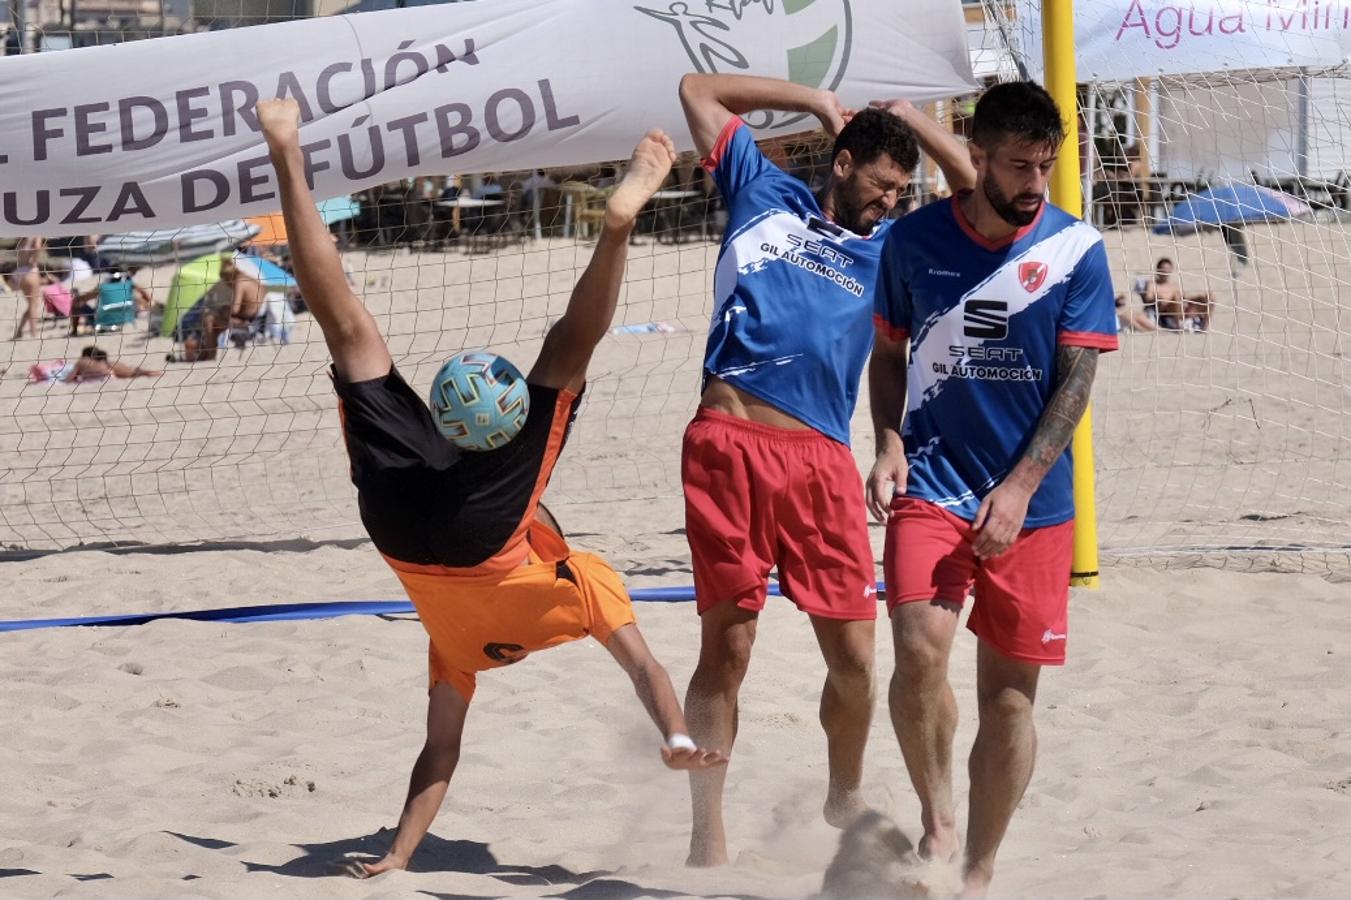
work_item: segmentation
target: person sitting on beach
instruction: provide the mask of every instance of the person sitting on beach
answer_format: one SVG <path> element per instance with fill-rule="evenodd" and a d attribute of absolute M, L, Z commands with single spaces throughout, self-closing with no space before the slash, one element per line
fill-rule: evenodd
<path fill-rule="evenodd" d="M 1114 299 L 1119 331 L 1127 331 L 1150 332 L 1156 331 L 1158 327 L 1154 320 L 1143 311 L 1131 308 L 1125 294 L 1117 294 Z"/>
<path fill-rule="evenodd" d="M 169 354 L 169 361 L 193 362 L 214 360 L 219 349 L 222 334 L 228 329 L 233 292 L 231 285 L 223 281 L 218 281 L 180 317 L 175 329 L 177 339 L 183 343 L 182 353 L 177 357 Z"/>
<path fill-rule="evenodd" d="M 1146 284 L 1142 296 L 1147 312 L 1154 312 L 1159 327 L 1166 330 L 1204 332 L 1209 330 L 1210 318 L 1216 303 L 1214 296 L 1211 292 L 1184 294 L 1179 283 L 1173 280 L 1174 265 L 1171 259 L 1164 257 L 1157 261 L 1154 278 Z"/>
<path fill-rule="evenodd" d="M 650 132 L 636 147 L 627 177 L 609 200 L 603 232 L 561 318 L 552 325 L 528 377 L 529 403 L 525 422 L 518 434 L 493 450 L 463 450 L 445 436 L 427 406 L 397 371 L 375 320 L 349 288 L 336 251 L 307 186 L 297 103 L 289 99 L 258 102 L 257 112 L 277 176 L 296 278 L 333 357 L 332 374 L 362 520 L 377 548 L 403 584 L 430 639 L 427 738 L 413 770 L 397 833 L 385 856 L 372 864 L 353 862 L 348 872 L 361 878 L 406 867 L 437 814 L 459 760 L 463 726 L 479 672 L 521 662 L 529 653 L 590 635 L 602 642 L 631 680 L 638 697 L 663 736 L 660 757 L 672 769 L 699 769 L 724 764 L 724 754 L 700 748 L 687 736 L 685 718 L 667 672 L 651 654 L 635 622 L 631 602 L 616 573 L 598 556 L 573 551 L 540 501 L 577 412 L 591 356 L 612 322 L 625 269 L 628 237 L 637 215 L 668 174 L 675 153 L 671 141 L 659 131 Z"/>
<path fill-rule="evenodd" d="M 150 291 L 135 282 L 134 277 L 140 267 L 114 268 L 75 284 L 74 300 L 70 313 L 71 328 L 69 334 L 73 337 L 79 335 L 83 325 L 90 330 L 94 329 L 100 302 L 106 302 L 104 298 L 119 298 L 124 293 L 129 294 L 134 304 L 136 316 L 149 311 L 154 306 L 154 298 Z"/>
<path fill-rule="evenodd" d="M 220 282 L 231 289 L 231 300 L 229 312 L 229 327 L 247 327 L 262 313 L 267 291 L 259 279 L 243 272 L 233 261 L 227 259 L 222 263 L 220 271 Z"/>

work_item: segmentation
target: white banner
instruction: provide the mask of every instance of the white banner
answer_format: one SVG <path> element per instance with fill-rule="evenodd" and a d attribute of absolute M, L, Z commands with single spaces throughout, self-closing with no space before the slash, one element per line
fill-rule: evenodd
<path fill-rule="evenodd" d="M 1077 79 L 1082 83 L 1129 80 L 1141 77 L 1240 70 L 1265 70 L 1297 67 L 1320 68 L 1342 65 L 1351 55 L 1351 0 L 1074 0 Z M 1041 0 L 1019 0 L 1018 15 L 1029 67 L 1039 79 L 1042 63 Z"/>
<path fill-rule="evenodd" d="M 302 142 L 317 197 L 331 197 L 418 173 L 461 173 L 572 165 L 623 158 L 650 126 L 666 128 L 683 150 L 691 146 L 677 99 L 677 80 L 688 71 L 760 74 L 836 90 L 848 106 L 895 95 L 922 102 L 974 90 L 960 5 L 948 0 L 528 0 L 488 0 L 292 22 L 0 59 L 0 235 L 63 235 L 128 231 L 210 222 L 277 209 L 273 175 L 252 109 L 258 97 L 293 96 L 303 108 Z M 816 127 L 802 116 L 778 113 L 748 119 L 768 135 Z"/>

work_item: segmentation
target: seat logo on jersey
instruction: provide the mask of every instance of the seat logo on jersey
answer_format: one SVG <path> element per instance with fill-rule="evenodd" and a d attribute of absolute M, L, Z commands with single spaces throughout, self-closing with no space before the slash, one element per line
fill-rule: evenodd
<path fill-rule="evenodd" d="M 1019 282 L 1027 292 L 1032 293 L 1042 286 L 1048 274 L 1048 267 L 1046 263 L 1034 261 L 1025 261 L 1020 264 L 1018 270 Z"/>
<path fill-rule="evenodd" d="M 967 299 L 964 305 L 964 336 L 970 338 L 992 340 L 1002 340 L 1008 336 L 1008 302 L 1000 300 Z"/>

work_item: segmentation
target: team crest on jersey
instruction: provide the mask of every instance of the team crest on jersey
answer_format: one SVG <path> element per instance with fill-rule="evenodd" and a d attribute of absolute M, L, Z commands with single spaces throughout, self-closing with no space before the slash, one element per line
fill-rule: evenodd
<path fill-rule="evenodd" d="M 1021 262 L 1018 272 L 1019 281 L 1026 291 L 1030 293 L 1035 292 L 1044 282 L 1047 276 L 1048 270 L 1047 263 L 1033 261 Z"/>

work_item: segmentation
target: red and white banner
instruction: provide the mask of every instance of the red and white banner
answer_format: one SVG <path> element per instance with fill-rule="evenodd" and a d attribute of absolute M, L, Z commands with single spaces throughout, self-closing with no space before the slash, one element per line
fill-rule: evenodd
<path fill-rule="evenodd" d="M 760 74 L 836 90 L 849 106 L 897 95 L 924 102 L 974 90 L 961 7 L 952 0 L 499 0 L 331 17 L 0 59 L 0 235 L 112 233 L 211 222 L 275 210 L 273 175 L 252 109 L 260 97 L 293 96 L 303 110 L 302 143 L 317 196 L 327 198 L 413 174 L 519 170 L 622 159 L 648 127 L 664 127 L 683 149 L 691 147 L 677 98 L 678 79 L 688 71 Z M 800 132 L 816 125 L 802 116 L 774 112 L 747 119 L 764 134 Z"/>

